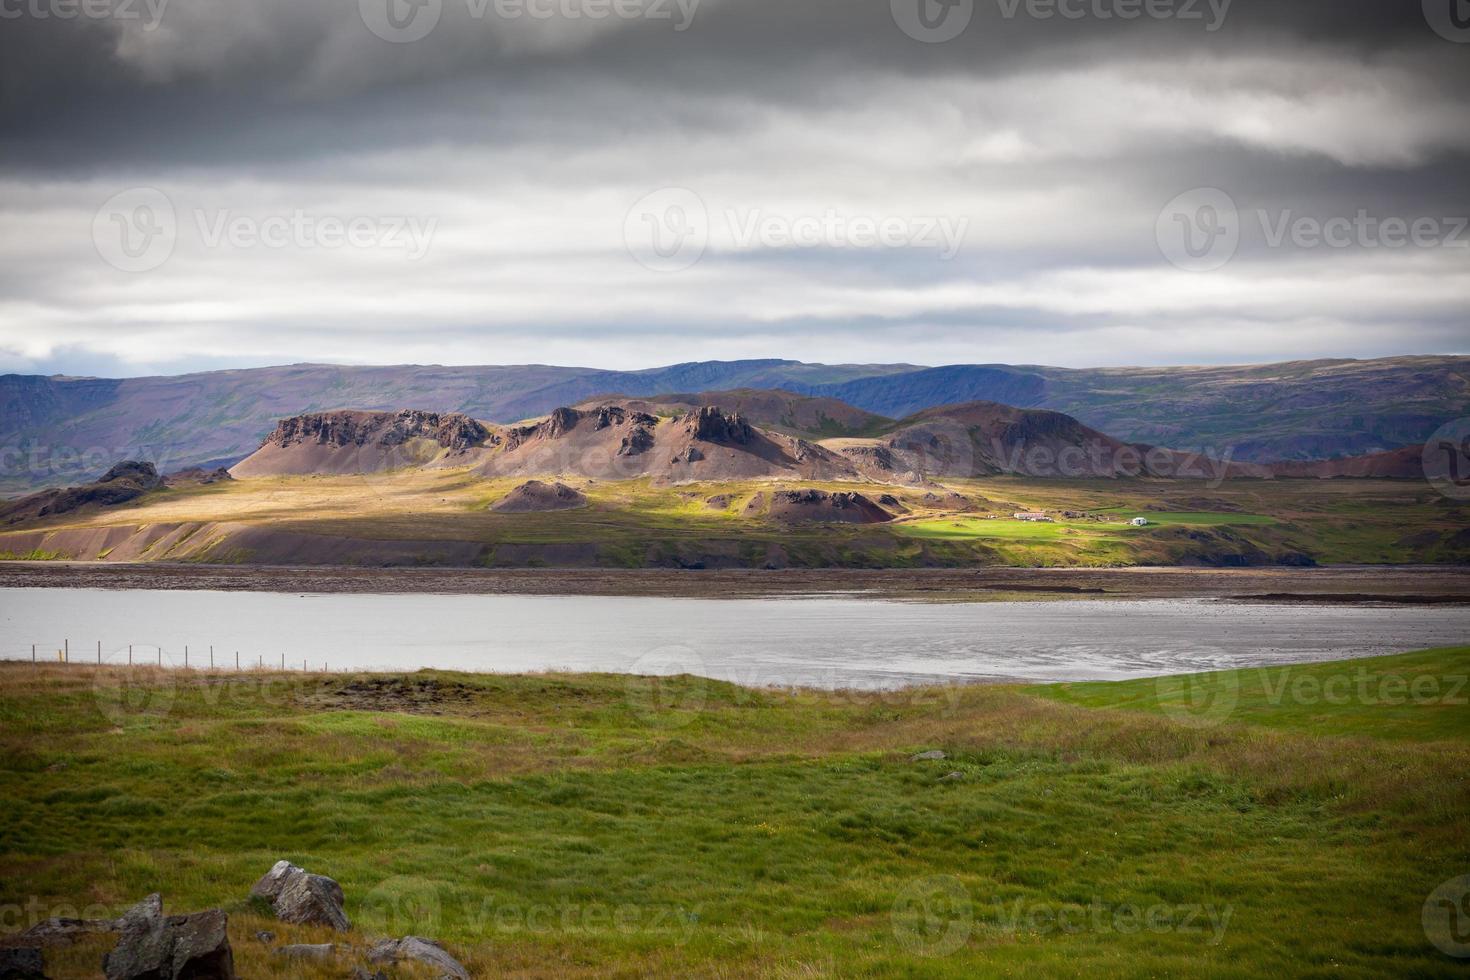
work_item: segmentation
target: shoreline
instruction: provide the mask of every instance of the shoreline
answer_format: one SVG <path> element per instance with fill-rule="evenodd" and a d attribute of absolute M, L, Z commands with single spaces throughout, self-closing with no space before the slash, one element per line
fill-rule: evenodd
<path fill-rule="evenodd" d="M 986 601 L 1024 599 L 1164 599 L 1199 598 L 1268 603 L 1435 605 L 1470 604 L 1470 566 L 1329 566 L 1307 569 L 1279 567 L 1228 569 L 1182 567 L 903 569 L 867 570 L 839 569 L 750 570 L 381 568 L 1 561 L 0 588 L 77 588 L 123 590 L 189 590 L 335 594 L 556 595 L 735 599 L 827 596 L 930 601 Z"/>

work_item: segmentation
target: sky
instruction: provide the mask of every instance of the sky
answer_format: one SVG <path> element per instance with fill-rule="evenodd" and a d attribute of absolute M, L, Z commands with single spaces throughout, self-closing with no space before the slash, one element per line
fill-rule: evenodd
<path fill-rule="evenodd" d="M 301 362 L 487 364 L 546 363 L 629 369 L 690 360 L 780 357 L 836 363 L 1200 364 L 1470 351 L 1470 4 L 1461 0 L 581 0 L 0 0 L 0 372 L 129 376 Z"/>

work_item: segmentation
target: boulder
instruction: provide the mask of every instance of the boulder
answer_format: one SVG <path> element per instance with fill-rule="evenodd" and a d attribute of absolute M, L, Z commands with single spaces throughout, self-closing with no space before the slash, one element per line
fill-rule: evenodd
<path fill-rule="evenodd" d="M 107 980 L 235 980 L 233 957 L 227 933 L 228 915 L 217 909 L 186 915 L 163 917 L 160 896 L 152 895 L 119 918 L 120 936 L 116 946 L 103 959 L 103 969 Z"/>
<path fill-rule="evenodd" d="M 919 753 L 911 757 L 911 761 L 938 761 L 947 758 L 946 753 L 941 750 L 931 750 Z"/>
<path fill-rule="evenodd" d="M 96 920 L 69 918 L 50 918 L 33 925 L 18 938 L 21 944 L 32 947 L 68 946 L 79 939 L 92 934 L 116 931 L 117 925 L 114 920 Z"/>
<path fill-rule="evenodd" d="M 340 885 L 329 877 L 310 873 L 288 861 L 283 860 L 277 862 L 251 889 L 250 896 L 268 899 L 278 919 L 287 923 L 327 925 L 342 932 L 350 929 L 350 922 L 344 910 L 345 898 Z"/>
<path fill-rule="evenodd" d="M 39 948 L 8 948 L 0 949 L 0 980 L 45 980 L 43 954 Z"/>
<path fill-rule="evenodd" d="M 425 964 L 434 969 L 437 980 L 469 980 L 470 976 L 466 969 L 435 941 L 418 937 L 410 936 L 397 940 L 386 939 L 376 942 L 368 949 L 369 962 L 393 964 L 404 959 Z"/>

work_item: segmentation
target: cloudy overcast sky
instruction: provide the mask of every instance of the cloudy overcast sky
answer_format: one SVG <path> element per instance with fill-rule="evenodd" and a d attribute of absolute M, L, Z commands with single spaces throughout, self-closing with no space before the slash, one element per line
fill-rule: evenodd
<path fill-rule="evenodd" d="M 551 363 L 631 368 L 695 359 L 779 356 L 830 362 L 1121 364 L 1215 363 L 1470 351 L 1470 9 L 1458 0 L 792 0 L 0 0 L 0 371 L 118 376 L 309 361 L 360 363 Z"/>

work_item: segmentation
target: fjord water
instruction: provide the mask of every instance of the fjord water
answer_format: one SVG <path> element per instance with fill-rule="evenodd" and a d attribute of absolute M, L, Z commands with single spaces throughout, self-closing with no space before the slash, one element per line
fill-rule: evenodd
<path fill-rule="evenodd" d="M 266 665 L 338 670 L 437 668 L 501 672 L 562 670 L 649 674 L 690 673 L 744 684 L 835 688 L 880 687 L 954 679 L 1107 680 L 1267 664 L 1320 661 L 1462 644 L 1470 637 L 1470 607 L 1386 607 L 1241 604 L 1206 600 L 1075 600 L 936 604 L 839 597 L 719 600 L 646 597 L 299 594 L 200 591 L 53 589 L 0 589 L 0 658 L 29 659 L 33 643 L 39 658 L 52 661 L 67 643 L 74 662 L 95 662 L 99 640 L 104 662 L 126 663 L 131 643 L 135 662 L 177 665 L 207 666 L 210 646 L 219 667 Z"/>

